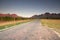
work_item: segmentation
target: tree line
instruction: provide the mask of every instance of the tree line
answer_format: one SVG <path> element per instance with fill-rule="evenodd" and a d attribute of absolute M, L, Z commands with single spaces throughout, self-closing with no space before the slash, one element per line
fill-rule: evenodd
<path fill-rule="evenodd" d="M 0 14 L 0 21 L 11 21 L 15 20 L 13 21 L 18 20 L 24 20 L 29 18 L 27 18 L 21 17 L 15 14 Z"/>
<path fill-rule="evenodd" d="M 46 19 L 60 19 L 60 13 L 52 13 L 46 12 L 46 13 L 39 15 L 35 15 L 30 18 L 35 18 Z"/>

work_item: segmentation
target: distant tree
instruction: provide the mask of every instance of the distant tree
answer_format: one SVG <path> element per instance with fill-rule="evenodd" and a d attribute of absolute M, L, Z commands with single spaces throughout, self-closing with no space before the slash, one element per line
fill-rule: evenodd
<path fill-rule="evenodd" d="M 47 12 L 44 14 L 47 19 L 51 18 L 50 17 L 50 14 L 51 13 Z"/>

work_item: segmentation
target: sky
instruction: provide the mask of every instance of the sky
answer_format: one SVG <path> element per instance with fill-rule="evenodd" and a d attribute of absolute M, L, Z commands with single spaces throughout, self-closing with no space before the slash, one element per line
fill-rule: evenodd
<path fill-rule="evenodd" d="M 26 17 L 31 17 L 33 15 L 37 15 L 42 14 L 46 12 L 55 13 L 60 13 L 60 0 L 0 0 L 0 13 L 12 13 L 10 14 L 14 13 L 21 16 Z"/>

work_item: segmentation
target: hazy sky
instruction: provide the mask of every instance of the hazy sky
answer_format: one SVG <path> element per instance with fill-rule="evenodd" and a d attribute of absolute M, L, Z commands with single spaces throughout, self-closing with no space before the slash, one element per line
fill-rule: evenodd
<path fill-rule="evenodd" d="M 36 14 L 41 14 L 47 12 L 52 12 L 56 13 L 54 12 L 59 13 L 60 11 L 60 0 L 0 0 L 0 13 L 15 13 L 21 16 L 28 17 L 29 17 Z"/>

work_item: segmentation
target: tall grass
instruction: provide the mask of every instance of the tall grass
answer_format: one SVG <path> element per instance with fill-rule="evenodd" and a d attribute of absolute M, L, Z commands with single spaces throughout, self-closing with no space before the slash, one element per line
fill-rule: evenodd
<path fill-rule="evenodd" d="M 44 25 L 48 25 L 47 26 L 54 29 L 60 33 L 60 19 L 41 19 L 41 23 Z"/>

